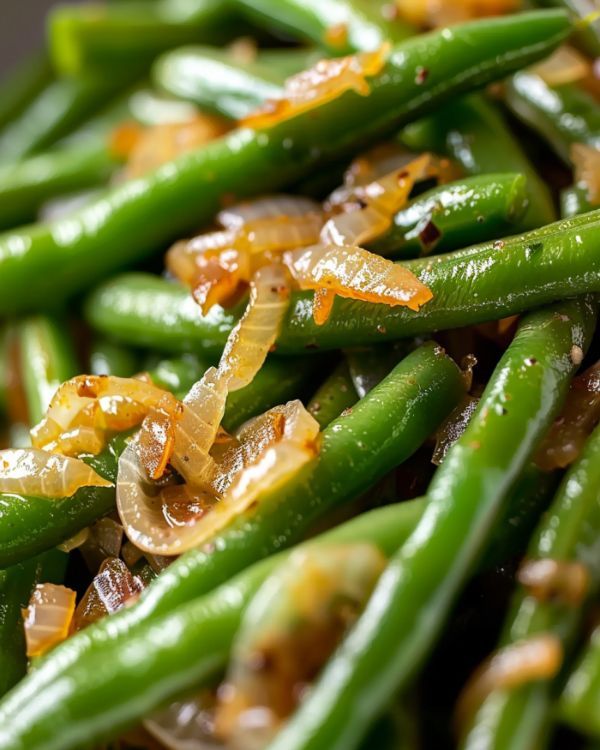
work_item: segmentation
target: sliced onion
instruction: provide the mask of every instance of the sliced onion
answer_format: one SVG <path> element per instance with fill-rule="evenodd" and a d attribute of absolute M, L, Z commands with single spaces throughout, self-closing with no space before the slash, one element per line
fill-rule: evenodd
<path fill-rule="evenodd" d="M 385 565 L 385 558 L 376 547 L 365 543 L 339 546 L 317 546 L 293 553 L 289 560 L 268 579 L 252 600 L 246 612 L 235 642 L 225 685 L 218 691 L 219 703 L 216 715 L 216 733 L 231 747 L 246 750 L 265 747 L 277 732 L 283 722 L 297 707 L 299 701 L 364 607 Z"/>
<path fill-rule="evenodd" d="M 384 65 L 391 45 L 384 43 L 378 50 L 335 59 L 322 60 L 313 67 L 287 79 L 282 99 L 269 101 L 260 109 L 244 118 L 241 124 L 253 128 L 269 127 L 304 112 L 320 106 L 324 103 L 337 98 L 346 92 L 352 90 L 361 95 L 369 95 L 370 89 L 367 79 L 379 73 Z"/>
<path fill-rule="evenodd" d="M 283 266 L 269 265 L 256 272 L 251 283 L 249 302 L 245 312 L 228 337 L 220 363 L 219 368 L 228 377 L 228 387 L 230 391 L 238 390 L 249 384 L 263 365 L 267 355 L 274 345 L 280 330 L 284 317 L 289 305 L 290 286 L 288 273 Z"/>
<path fill-rule="evenodd" d="M 24 625 L 28 657 L 34 657 L 42 655 L 54 646 L 66 639 L 69 634 L 74 613 L 76 596 L 75 592 L 65 587 L 48 583 L 36 585 L 27 608 L 23 610 Z"/>
<path fill-rule="evenodd" d="M 103 562 L 98 573 L 94 578 L 76 609 L 74 620 L 75 629 L 80 630 L 102 618 L 119 610 L 129 602 L 136 599 L 144 588 L 140 578 L 133 576 L 123 561 L 115 557 L 110 557 Z"/>
<path fill-rule="evenodd" d="M 440 426 L 435 435 L 436 443 L 432 458 L 432 462 L 436 465 L 440 465 L 451 447 L 460 437 L 466 429 L 479 403 L 479 399 L 469 395 L 467 395 L 455 409 L 450 414 Z"/>
<path fill-rule="evenodd" d="M 62 384 L 53 398 L 44 418 L 31 432 L 33 447 L 67 453 L 72 450 L 95 454 L 104 446 L 104 433 L 111 430 L 118 431 L 130 429 L 140 423 L 150 408 L 158 404 L 165 395 L 165 391 L 143 380 L 102 375 L 81 375 Z"/>
<path fill-rule="evenodd" d="M 117 505 L 120 517 L 130 540 L 140 549 L 158 555 L 173 555 L 181 553 L 204 542 L 249 507 L 261 492 L 273 489 L 296 472 L 317 453 L 318 424 L 298 400 L 284 406 L 278 407 L 240 429 L 236 436 L 237 453 L 225 452 L 220 465 L 210 456 L 213 468 L 211 485 L 204 484 L 204 489 L 190 484 L 180 485 L 160 486 L 150 481 L 140 460 L 136 443 L 132 442 L 120 457 L 117 487 Z M 271 414 L 283 415 L 284 428 L 270 427 L 274 442 L 265 442 L 265 432 L 269 429 L 267 422 Z"/>
<path fill-rule="evenodd" d="M 567 45 L 563 45 L 550 56 L 532 67 L 532 71 L 539 76 L 550 86 L 559 86 L 583 80 L 592 75 L 592 64 L 586 57 L 573 48 Z"/>
<path fill-rule="evenodd" d="M 200 258 L 218 258 L 221 253 L 233 249 L 236 237 L 235 231 L 217 231 L 200 235 L 191 239 L 177 242 L 167 252 L 165 261 L 167 269 L 178 279 L 189 286 L 194 286 L 197 282 Z"/>
<path fill-rule="evenodd" d="M 518 11 L 522 4 L 521 0 L 395 0 L 397 10 L 400 16 L 411 23 L 424 28 L 442 27 L 478 18 L 500 15 Z"/>
<path fill-rule="evenodd" d="M 313 306 L 313 316 L 314 320 L 317 325 L 322 325 L 326 323 L 332 311 L 335 300 L 335 294 L 336 293 L 324 288 L 319 288 L 314 291 Z"/>
<path fill-rule="evenodd" d="M 138 438 L 139 447 L 141 460 L 149 477 L 154 480 L 160 479 L 165 472 L 174 450 L 176 433 L 176 422 L 182 412 L 183 407 L 173 396 L 166 398 L 153 409 L 149 413 L 144 420 Z"/>
<path fill-rule="evenodd" d="M 537 680 L 550 679 L 556 675 L 561 666 L 563 658 L 562 644 L 555 635 L 544 633 L 502 648 L 479 667 L 472 676 L 463 691 L 457 706 L 457 717 L 461 726 L 465 725 L 490 693 L 497 690 L 513 689 Z"/>
<path fill-rule="evenodd" d="M 333 245 L 318 245 L 287 254 L 285 260 L 294 278 L 302 289 L 311 289 L 324 288 L 342 297 L 394 306 L 399 305 L 408 307 L 415 311 L 432 298 L 432 292 L 415 276 L 402 266 L 359 247 L 341 247 Z"/>
<path fill-rule="evenodd" d="M 587 189 L 587 195 L 590 202 L 594 206 L 600 204 L 600 151 L 590 146 L 580 143 L 576 143 L 571 146 L 570 156 L 574 167 L 575 182 Z"/>
<path fill-rule="evenodd" d="M 253 221 L 246 224 L 240 229 L 236 245 L 242 250 L 247 250 L 256 260 L 256 256 L 265 256 L 269 257 L 279 255 L 287 250 L 312 244 L 318 241 L 323 221 L 322 213 L 293 217 L 284 216 Z"/>
<path fill-rule="evenodd" d="M 313 214 L 318 215 L 322 214 L 322 208 L 317 202 L 307 197 L 281 194 L 263 196 L 251 201 L 239 203 L 222 210 L 217 216 L 217 220 L 227 230 L 238 230 L 243 226 L 253 221 L 282 217 L 300 217 Z"/>
<path fill-rule="evenodd" d="M 392 218 L 371 205 L 366 207 L 342 213 L 327 221 L 323 227 L 320 237 L 323 243 L 337 245 L 360 245 L 368 243 L 386 232 L 392 224 Z"/>
<path fill-rule="evenodd" d="M 57 546 L 58 549 L 68 554 L 72 551 L 81 547 L 88 539 L 91 531 L 87 528 L 82 529 L 74 535 Z"/>
<path fill-rule="evenodd" d="M 231 128 L 222 118 L 206 114 L 200 114 L 188 121 L 156 125 L 144 131 L 135 142 L 129 156 L 128 162 L 123 175 L 126 179 L 130 179 L 140 177 L 185 153 L 195 149 L 202 145 L 223 135 Z"/>
<path fill-rule="evenodd" d="M 154 714 L 143 722 L 147 731 L 164 745 L 169 750 L 221 750 L 225 746 L 214 737 L 214 710 L 216 703 L 216 698 L 213 692 L 206 690 L 189 700 L 174 702 L 164 709 Z"/>
<path fill-rule="evenodd" d="M 574 378 L 561 413 L 550 429 L 536 455 L 535 462 L 541 469 L 550 470 L 567 467 L 579 456 L 586 440 L 600 420 L 600 361 L 580 375 Z"/>
<path fill-rule="evenodd" d="M 104 479 L 82 460 L 58 455 L 35 449 L 8 449 L 0 452 L 0 492 L 54 499 L 70 497 L 82 487 L 113 487 L 112 483 Z"/>
<path fill-rule="evenodd" d="M 583 601 L 588 591 L 590 582 L 590 571 L 584 564 L 577 561 L 562 561 L 551 559 L 539 559 L 537 560 L 527 560 L 521 565 L 517 574 L 517 579 L 529 592 L 533 597 L 541 601 L 554 600 L 558 599 L 571 605 L 578 605 Z"/>

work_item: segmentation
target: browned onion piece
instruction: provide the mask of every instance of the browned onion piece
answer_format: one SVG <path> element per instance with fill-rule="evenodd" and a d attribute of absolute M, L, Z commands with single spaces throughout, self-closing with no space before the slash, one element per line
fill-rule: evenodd
<path fill-rule="evenodd" d="M 139 596 L 143 588 L 143 583 L 137 576 L 133 576 L 123 561 L 115 557 L 110 557 L 103 562 L 98 573 L 94 578 L 76 609 L 74 619 L 75 630 L 79 630 L 106 616 L 115 612 Z"/>
<path fill-rule="evenodd" d="M 495 653 L 476 670 L 464 688 L 457 705 L 457 718 L 460 726 L 465 726 L 488 695 L 494 690 L 512 689 L 537 680 L 550 679 L 556 675 L 561 666 L 563 658 L 562 644 L 556 636 L 548 633 L 543 633 L 525 640 L 508 645 Z"/>
<path fill-rule="evenodd" d="M 432 293 L 416 276 L 402 266 L 359 247 L 343 247 L 332 245 L 318 245 L 286 254 L 285 259 L 288 267 L 301 289 L 313 289 L 323 288 L 343 297 L 394 306 L 399 305 L 406 306 L 415 311 L 432 298 Z"/>
<path fill-rule="evenodd" d="M 324 288 L 319 288 L 314 291 L 313 308 L 313 316 L 314 320 L 317 325 L 322 325 L 326 323 L 332 311 L 335 300 L 335 293 Z"/>
<path fill-rule="evenodd" d="M 57 546 L 58 549 L 68 554 L 70 552 L 81 547 L 81 546 L 85 544 L 89 537 L 90 531 L 88 527 L 82 529 L 74 535 Z"/>
<path fill-rule="evenodd" d="M 590 580 L 589 570 L 584 564 L 577 561 L 563 561 L 549 559 L 528 560 L 524 561 L 518 570 L 517 579 L 528 591 L 535 598 L 541 601 L 558 599 L 572 605 L 580 604 L 584 599 L 588 591 Z"/>
<path fill-rule="evenodd" d="M 93 486 L 102 487 L 113 487 L 112 483 L 104 479 L 82 460 L 58 455 L 35 449 L 8 449 L 0 452 L 0 492 L 18 494 L 55 499 L 70 497 L 80 488 Z"/>
<path fill-rule="evenodd" d="M 590 146 L 580 143 L 576 143 L 571 146 L 570 156 L 574 167 L 574 177 L 577 184 L 584 186 L 587 190 L 587 196 L 591 204 L 595 206 L 600 203 L 600 151 Z"/>
<path fill-rule="evenodd" d="M 250 383 L 262 366 L 269 352 L 274 345 L 289 305 L 290 286 L 288 273 L 283 266 L 269 265 L 256 272 L 251 283 L 249 303 L 244 314 L 229 335 L 218 367 L 227 377 L 229 391 L 239 390 Z"/>
<path fill-rule="evenodd" d="M 411 23 L 422 28 L 430 28 L 441 27 L 483 17 L 500 15 L 517 11 L 521 6 L 521 0 L 394 0 L 400 16 Z"/>
<path fill-rule="evenodd" d="M 226 742 L 226 747 L 245 749 L 266 747 L 286 719 L 297 707 L 299 702 L 349 628 L 360 614 L 385 566 L 385 557 L 372 545 L 356 543 L 345 545 L 322 545 L 295 552 L 267 581 L 251 601 L 237 635 L 225 683 L 218 692 L 219 702 L 216 715 L 216 734 Z"/>
<path fill-rule="evenodd" d="M 124 531 L 122 525 L 110 517 L 104 517 L 95 522 L 88 530 L 88 537 L 82 545 L 80 549 L 82 555 L 88 568 L 92 573 L 96 573 L 106 558 L 119 557 L 123 543 Z"/>
<path fill-rule="evenodd" d="M 592 64 L 588 59 L 574 48 L 567 45 L 563 45 L 551 55 L 532 67 L 532 71 L 539 76 L 550 86 L 558 86 L 583 80 L 592 74 Z"/>
<path fill-rule="evenodd" d="M 22 611 L 23 615 L 28 657 L 40 656 L 54 646 L 66 639 L 69 634 L 74 613 L 76 596 L 75 592 L 65 587 L 48 583 L 43 583 L 36 586 L 32 594 L 27 608 Z"/>
<path fill-rule="evenodd" d="M 440 465 L 451 447 L 463 433 L 467 427 L 479 403 L 479 399 L 467 394 L 463 399 L 440 426 L 435 434 L 436 442 L 434 451 L 432 457 L 432 462 L 436 465 Z"/>
<path fill-rule="evenodd" d="M 307 197 L 281 194 L 262 196 L 253 200 L 235 204 L 219 212 L 217 219 L 224 228 L 230 230 L 237 230 L 252 221 L 277 218 L 283 216 L 290 217 L 301 217 L 312 214 L 318 215 L 322 214 L 322 209 L 319 203 Z"/>
<path fill-rule="evenodd" d="M 223 744 L 214 737 L 214 711 L 216 703 L 216 698 L 213 691 L 206 690 L 187 700 L 174 702 L 142 722 L 147 731 L 169 750 L 224 750 Z"/>
<path fill-rule="evenodd" d="M 325 102 L 335 99 L 351 89 L 360 95 L 367 96 L 370 90 L 367 79 L 379 73 L 383 67 L 391 46 L 386 42 L 377 51 L 365 52 L 341 58 L 322 60 L 313 67 L 286 80 L 282 99 L 269 101 L 260 109 L 244 118 L 241 124 L 253 128 L 269 127 L 304 112 L 320 106 Z"/>
<path fill-rule="evenodd" d="M 550 470 L 567 467 L 578 457 L 586 440 L 600 420 L 600 361 L 581 374 L 574 378 L 561 413 L 550 429 L 536 455 L 535 462 L 541 469 Z"/>

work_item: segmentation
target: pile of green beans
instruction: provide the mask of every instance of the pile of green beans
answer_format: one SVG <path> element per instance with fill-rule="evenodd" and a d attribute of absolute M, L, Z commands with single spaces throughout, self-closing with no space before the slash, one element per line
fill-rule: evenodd
<path fill-rule="evenodd" d="M 358 611 L 335 590 L 323 617 L 342 608 L 337 646 L 315 633 L 300 607 L 319 601 L 321 585 L 305 565 L 309 595 L 291 603 L 289 645 L 309 634 L 324 659 L 309 681 L 292 685 L 293 703 L 263 750 L 528 750 L 600 743 L 600 629 L 596 618 L 600 591 L 600 416 L 593 377 L 585 414 L 580 415 L 583 448 L 568 466 L 544 471 L 535 464 L 540 445 L 570 419 L 568 394 L 582 387 L 575 375 L 598 359 L 600 288 L 600 211 L 589 176 L 574 174 L 573 145 L 600 151 L 600 95 L 589 75 L 553 85 L 536 65 L 565 44 L 576 45 L 589 64 L 600 55 L 599 22 L 588 0 L 541 0 L 502 15 L 419 29 L 398 4 L 375 0 L 86 0 L 50 11 L 46 51 L 25 61 L 0 86 L 0 484 L 5 470 L 1 449 L 29 450 L 29 430 L 42 420 L 62 383 L 80 374 L 147 380 L 181 401 L 220 359 L 226 342 L 247 307 L 246 287 L 204 314 L 188 289 L 162 270 L 169 244 L 218 226 L 220 209 L 247 199 L 285 192 L 323 201 L 324 216 L 364 208 L 377 192 L 359 182 L 383 153 L 410 160 L 427 151 L 443 176 L 421 178 L 366 250 L 408 269 L 433 295 L 419 310 L 336 295 L 330 317 L 321 326 L 313 320 L 313 293 L 294 286 L 277 336 L 253 381 L 228 395 L 216 442 L 240 439 L 242 425 L 276 406 L 299 399 L 319 426 L 308 460 L 198 544 L 172 560 L 122 544 L 119 555 L 143 590 L 124 605 L 65 638 L 40 657 L 29 657 L 24 611 L 39 584 L 64 585 L 76 591 L 78 604 L 97 580 L 94 533 L 119 522 L 118 464 L 136 429 L 110 431 L 99 454 L 79 456 L 112 486 L 81 487 L 68 498 L 0 492 L 0 750 L 96 750 L 124 746 L 147 750 L 140 726 L 175 701 L 214 689 L 218 706 L 228 702 L 249 614 L 298 556 L 367 544 L 381 554 L 381 574 Z M 330 58 L 366 54 L 384 48 L 382 68 L 359 86 L 319 99 L 272 124 L 249 127 L 248 115 L 287 95 L 286 80 Z M 133 179 L 126 176 L 127 148 L 116 148 L 117 134 L 133 141 L 159 125 L 199 120 L 205 115 L 223 122 L 225 133 Z M 455 714 L 479 664 L 541 635 L 552 637 L 561 651 L 561 666 L 552 677 L 519 679 L 517 664 L 506 684 L 490 682 L 469 715 Z M 523 561 L 547 560 L 583 570 L 585 585 L 578 602 L 537 596 L 516 577 Z M 264 653 L 253 654 L 257 676 L 278 672 L 277 653 L 268 647 L 281 624 L 271 614 Z M 305 659 L 303 650 L 286 644 L 286 669 Z M 266 694 L 248 709 L 271 715 Z M 109 611 L 114 591 L 94 593 Z M 459 670 L 452 649 L 459 638 L 464 655 Z M 218 712 L 204 722 L 222 733 Z"/>

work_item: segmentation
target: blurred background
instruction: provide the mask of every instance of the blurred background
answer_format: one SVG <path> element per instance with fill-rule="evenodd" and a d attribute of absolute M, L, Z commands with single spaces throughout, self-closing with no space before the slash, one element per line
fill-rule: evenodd
<path fill-rule="evenodd" d="M 40 47 L 44 39 L 44 25 L 46 13 L 51 6 L 57 4 L 57 0 L 14 0 L 0 0 L 0 80 L 14 64 L 29 51 Z"/>

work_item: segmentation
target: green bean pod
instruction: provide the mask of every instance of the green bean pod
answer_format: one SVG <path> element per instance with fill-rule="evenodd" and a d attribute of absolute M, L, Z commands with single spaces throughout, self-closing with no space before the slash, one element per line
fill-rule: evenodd
<path fill-rule="evenodd" d="M 405 144 L 418 151 L 431 150 L 441 153 L 446 153 L 457 161 L 468 174 L 496 173 L 502 171 L 509 171 L 524 174 L 527 180 L 528 197 L 530 203 L 525 219 L 525 227 L 531 229 L 542 226 L 554 220 L 556 215 L 550 191 L 531 164 L 519 141 L 512 135 L 500 113 L 493 104 L 481 96 L 471 96 L 453 102 L 432 116 L 415 123 L 404 130 L 401 137 Z"/>
<path fill-rule="evenodd" d="M 598 488 L 600 481 L 600 429 L 596 429 L 588 441 L 580 457 L 568 470 L 552 503 L 536 530 L 526 555 L 529 560 L 548 558 L 561 561 L 574 561 L 584 564 L 589 574 L 588 598 L 593 598 L 600 585 L 600 558 L 598 554 L 598 539 L 600 535 L 600 507 L 598 503 Z M 532 682 L 512 689 L 491 691 L 473 717 L 461 747 L 465 750 L 473 750 L 478 747 L 482 736 L 488 737 L 486 748 L 498 750 L 526 750 L 540 745 L 552 719 L 552 694 L 556 681 L 549 679 Z M 559 638 L 568 654 L 582 621 L 583 607 L 556 600 L 539 601 L 520 586 L 512 602 L 499 645 L 503 647 L 541 633 L 552 633 Z"/>
<path fill-rule="evenodd" d="M 140 365 L 140 359 L 138 353 L 106 339 L 96 338 L 93 342 L 88 356 L 89 367 L 86 371 L 94 375 L 109 375 L 121 377 L 131 377 L 142 369 Z"/>
<path fill-rule="evenodd" d="M 397 19 L 389 19 L 385 17 L 384 3 L 379 0 L 373 3 L 363 0 L 282 0 L 276 3 L 265 0 L 235 0 L 235 7 L 245 13 L 250 20 L 262 26 L 286 33 L 326 49 L 331 55 L 339 56 L 359 50 L 374 50 L 387 40 L 398 42 L 415 33 L 415 29 Z"/>
<path fill-rule="evenodd" d="M 520 174 L 483 174 L 433 188 L 417 197 L 395 215 L 392 228 L 369 246 L 371 250 L 387 257 L 409 258 L 454 250 L 472 244 L 496 238 L 527 228 L 523 220 L 528 204 L 526 178 Z"/>
<path fill-rule="evenodd" d="M 416 529 L 392 559 L 379 582 L 364 613 L 323 672 L 309 697 L 271 745 L 271 750 L 350 750 L 358 745 L 369 726 L 398 690 L 405 690 L 437 640 L 452 607 L 489 540 L 511 490 L 561 406 L 574 370 L 573 346 L 581 353 L 587 349 L 596 321 L 596 308 L 589 300 L 566 303 L 527 316 L 521 324 L 518 333 L 500 361 L 481 398 L 479 406 L 465 432 L 452 447 L 434 477 L 427 494 L 428 506 Z"/>
<path fill-rule="evenodd" d="M 51 13 L 49 23 L 50 51 L 56 67 L 62 74 L 71 75 L 114 73 L 122 68 L 131 69 L 141 75 L 155 56 L 170 48 L 196 42 L 217 42 L 234 36 L 233 19 L 228 0 L 162 0 L 150 1 L 139 0 L 108 5 L 93 2 L 74 6 L 60 6 Z"/>
<path fill-rule="evenodd" d="M 61 583 L 66 566 L 67 556 L 57 550 L 53 550 L 37 557 L 18 564 L 5 570 L 0 570 L 0 694 L 1 697 L 26 675 L 27 662 L 25 652 L 25 642 L 21 609 L 27 606 L 32 591 L 36 584 L 42 582 Z"/>
<path fill-rule="evenodd" d="M 600 56 L 600 20 L 597 16 L 597 6 L 593 0 L 538 0 L 538 5 L 549 7 L 565 8 L 576 22 L 574 38 L 580 48 L 589 55 L 594 58 Z"/>
<path fill-rule="evenodd" d="M 18 747 L 18 741 L 11 745 L 6 737 L 24 730 L 16 727 L 24 707 L 31 704 L 30 697 L 50 688 L 61 673 L 89 660 L 102 661 L 108 665 L 106 650 L 109 641 L 119 650 L 142 630 L 154 630 L 152 623 L 178 606 L 210 591 L 250 564 L 298 541 L 320 515 L 360 493 L 415 450 L 464 392 L 463 378 L 456 365 L 432 343 L 416 351 L 400 363 L 390 375 L 348 414 L 337 419 L 323 432 L 321 454 L 284 485 L 265 495 L 254 509 L 243 515 L 213 540 L 183 555 L 174 562 L 148 587 L 137 604 L 84 631 L 60 646 L 0 708 L 0 748 Z M 16 722 L 11 729 L 5 717 L 13 717 Z M 155 649 L 144 648 L 146 655 L 151 657 Z M 211 650 L 207 642 L 203 650 L 208 656 Z M 177 629 L 162 631 L 170 634 L 181 632 Z M 76 702 L 79 692 L 76 688 L 72 696 Z M 168 638 L 173 644 L 179 638 Z M 31 715 L 27 724 L 32 727 Z"/>
<path fill-rule="evenodd" d="M 52 69 L 47 54 L 42 52 L 27 59 L 10 72 L 0 83 L 0 129 L 18 115 L 42 90 L 52 80 Z"/>
<path fill-rule="evenodd" d="M 580 733 L 600 739 L 600 628 L 596 628 L 592 635 L 591 639 L 584 649 L 580 659 L 569 678 L 559 701 L 558 710 L 559 718 Z"/>
<path fill-rule="evenodd" d="M 404 264 L 430 288 L 434 297 L 417 312 L 402 308 L 337 298 L 328 322 L 321 326 L 315 324 L 312 315 L 312 292 L 292 293 L 290 308 L 277 344 L 279 354 L 375 344 L 495 320 L 578 294 L 600 291 L 600 210 L 562 221 L 525 234 L 437 256 L 408 261 Z M 214 307 L 207 317 L 199 316 L 187 289 L 146 274 L 128 274 L 116 278 L 98 288 L 90 297 L 86 306 L 86 317 L 94 329 L 128 343 L 140 342 L 156 350 L 187 351 L 204 347 L 213 354 L 220 351 L 240 311 Z"/>
<path fill-rule="evenodd" d="M 555 152 L 570 166 L 570 147 L 577 142 L 586 144 L 596 149 L 600 147 L 600 106 L 594 97 L 575 84 L 567 84 L 559 86 L 550 86 L 542 77 L 531 71 L 520 71 L 510 78 L 506 88 L 506 102 L 517 117 L 548 142 Z"/>
<path fill-rule="evenodd" d="M 314 394 L 308 404 L 307 409 L 317 421 L 323 430 L 347 409 L 351 409 L 355 405 L 359 398 L 351 378 L 347 361 L 342 361 L 323 382 Z"/>
<path fill-rule="evenodd" d="M 162 167 L 146 177 L 117 187 L 103 198 L 62 221 L 5 234 L 0 239 L 0 316 L 34 307 L 45 307 L 52 298 L 64 299 L 89 285 L 92 280 L 131 264 L 212 218 L 219 208 L 220 197 L 227 192 L 241 197 L 280 188 L 307 174 L 313 168 L 388 134 L 403 123 L 466 89 L 482 85 L 550 52 L 563 38 L 569 27 L 564 13 L 545 11 L 454 26 L 452 33 L 437 31 L 409 40 L 393 48 L 381 72 L 369 79 L 371 91 L 367 97 L 349 91 L 315 109 L 261 130 L 239 129 Z M 430 73 L 424 78 L 417 74 L 424 66 Z"/>

